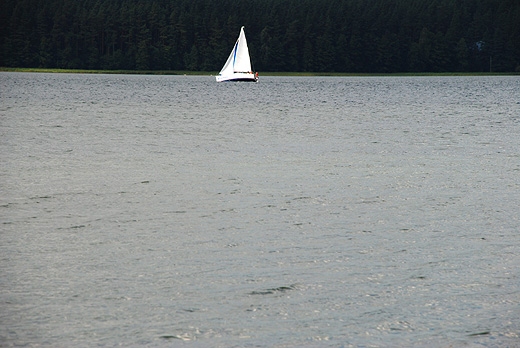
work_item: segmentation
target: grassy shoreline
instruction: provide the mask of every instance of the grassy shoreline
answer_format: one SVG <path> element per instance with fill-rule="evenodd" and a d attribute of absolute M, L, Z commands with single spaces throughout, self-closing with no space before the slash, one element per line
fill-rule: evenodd
<path fill-rule="evenodd" d="M 74 69 L 57 69 L 35 68 L 16 68 L 0 67 L 0 72 L 21 72 L 44 73 L 61 73 L 84 74 L 127 74 L 150 75 L 181 75 L 204 76 L 213 76 L 219 73 L 217 72 L 193 71 L 177 71 L 163 70 L 159 71 L 151 70 L 147 71 L 127 70 L 96 70 Z M 361 77 L 378 76 L 510 76 L 520 75 L 518 72 L 497 73 L 491 72 L 480 73 L 470 72 L 454 72 L 432 73 L 425 72 L 417 73 L 345 73 L 323 72 L 261 72 L 260 76 L 305 76 L 309 77 L 316 76 L 334 76 L 338 77 L 345 76 L 357 76 Z"/>

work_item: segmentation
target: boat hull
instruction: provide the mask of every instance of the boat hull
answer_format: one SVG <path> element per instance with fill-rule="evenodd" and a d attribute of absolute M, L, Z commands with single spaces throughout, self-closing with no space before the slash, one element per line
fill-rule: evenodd
<path fill-rule="evenodd" d="M 225 81 L 232 82 L 257 82 L 258 78 L 252 73 L 235 73 L 232 75 L 227 76 L 217 75 L 216 77 L 216 81 L 219 82 L 227 82 Z"/>

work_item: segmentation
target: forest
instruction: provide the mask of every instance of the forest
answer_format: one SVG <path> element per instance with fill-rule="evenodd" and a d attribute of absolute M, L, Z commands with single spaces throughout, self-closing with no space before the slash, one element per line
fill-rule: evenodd
<path fill-rule="evenodd" d="M 159 70 L 220 71 L 238 35 L 241 26 L 245 26 L 253 67 L 256 71 L 379 73 L 428 72 L 520 72 L 520 0 L 1 0 L 0 5 L 0 67 L 18 67 L 112 70 Z"/>

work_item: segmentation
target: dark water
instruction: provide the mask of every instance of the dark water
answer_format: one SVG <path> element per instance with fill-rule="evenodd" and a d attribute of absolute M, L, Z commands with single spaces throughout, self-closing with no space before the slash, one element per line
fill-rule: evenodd
<path fill-rule="evenodd" d="M 41 74 L 0 73 L 1 192 L 0 205 L 0 346 L 71 346 L 316 347 L 519 347 L 520 343 L 520 77 L 394 77 L 327 78 L 263 77 L 258 84 L 218 84 L 210 77 Z"/>

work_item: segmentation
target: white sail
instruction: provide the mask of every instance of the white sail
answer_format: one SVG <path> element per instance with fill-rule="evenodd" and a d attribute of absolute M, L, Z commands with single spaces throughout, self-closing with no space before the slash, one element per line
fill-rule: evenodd
<path fill-rule="evenodd" d="M 244 27 L 242 27 L 240 33 L 236 46 L 236 57 L 234 65 L 234 72 L 251 72 L 251 66 L 249 52 L 246 38 L 245 36 Z"/>
<path fill-rule="evenodd" d="M 242 27 L 238 38 L 225 64 L 216 78 L 218 82 L 223 81 L 256 81 L 257 77 L 252 73 L 251 64 L 247 42 L 244 31 L 244 27 Z"/>
<path fill-rule="evenodd" d="M 228 75 L 232 75 L 233 73 L 234 67 L 234 63 L 233 63 L 235 59 L 236 51 L 238 45 L 238 41 L 237 41 L 232 51 L 223 67 L 219 73 L 219 75 L 227 76 Z"/>

